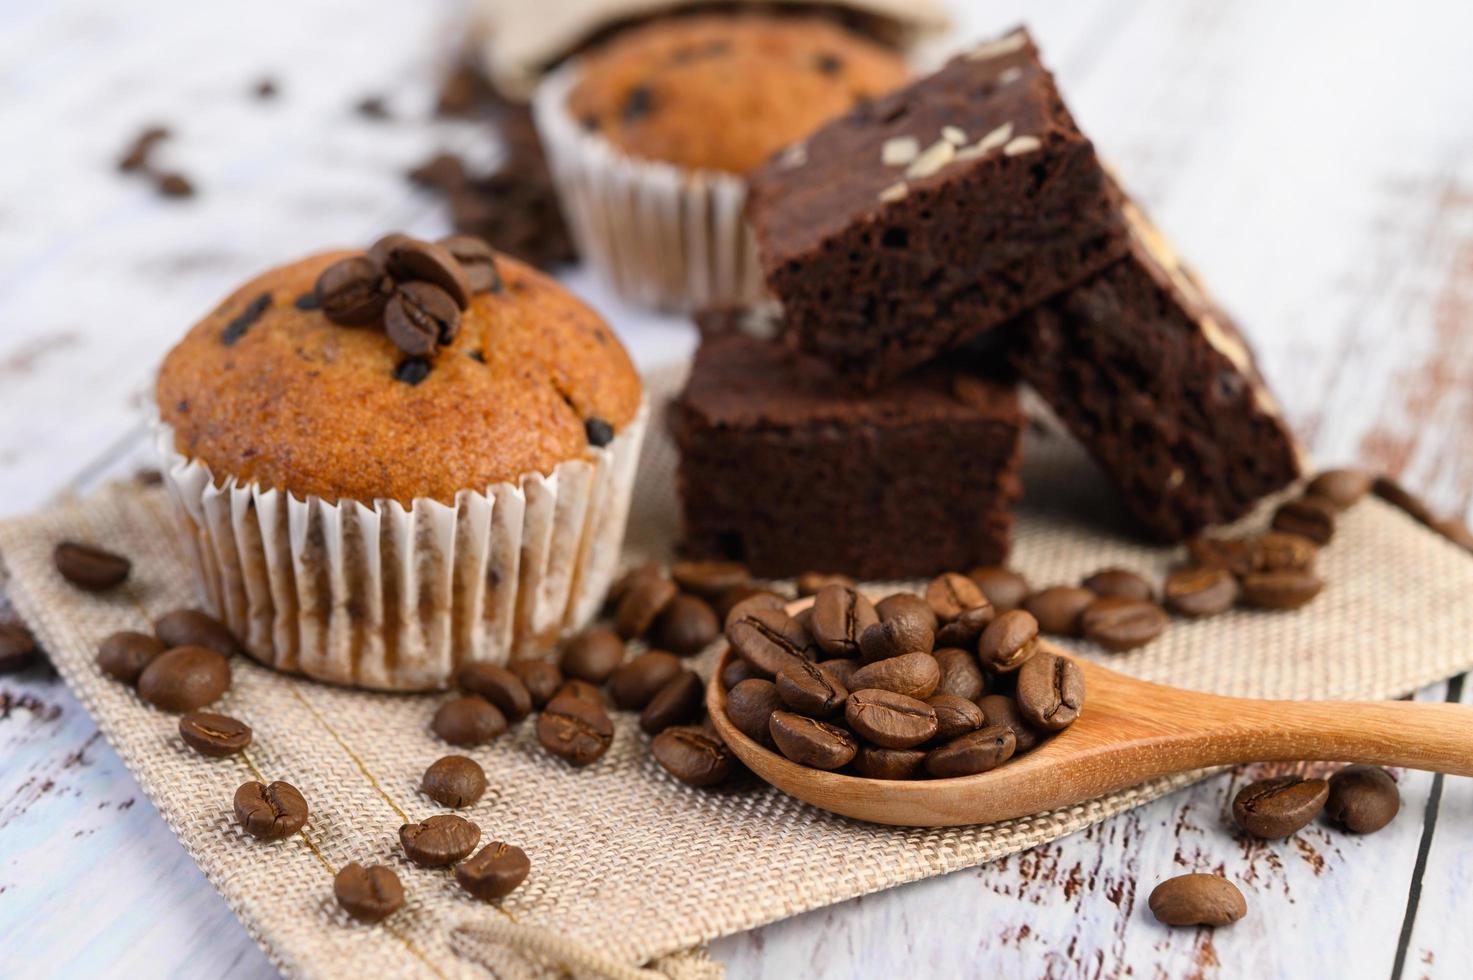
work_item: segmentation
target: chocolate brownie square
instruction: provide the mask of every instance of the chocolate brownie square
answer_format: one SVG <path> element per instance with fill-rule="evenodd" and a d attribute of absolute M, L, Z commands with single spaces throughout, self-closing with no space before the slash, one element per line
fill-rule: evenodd
<path fill-rule="evenodd" d="M 1208 296 L 1199 282 L 1136 205 L 1127 201 L 1121 205 L 1131 230 L 1129 254 L 1094 278 L 1021 317 L 1009 330 L 1016 331 L 1013 359 L 1022 377 L 1038 391 L 1072 432 L 1102 464 L 1143 526 L 1162 540 L 1180 541 L 1206 526 L 1237 520 L 1264 496 L 1291 483 L 1301 473 L 1298 449 L 1237 326 Z"/>
<path fill-rule="evenodd" d="M 1075 125 L 1027 32 L 1020 29 L 955 58 L 938 73 L 852 111 L 771 159 L 750 178 L 749 210 L 767 283 L 786 308 L 800 345 L 854 381 L 870 389 L 1078 283 L 1125 254 L 1127 233 L 1092 145 Z"/>
<path fill-rule="evenodd" d="M 911 577 L 1002 561 L 1009 551 L 1012 518 L 1008 509 L 1021 493 L 1017 475 L 1023 419 L 1013 384 L 992 379 L 972 367 L 928 365 L 870 396 L 859 392 L 815 361 L 781 343 L 725 325 L 707 323 L 685 390 L 671 406 L 671 427 L 681 455 L 678 482 L 683 503 L 686 550 L 691 557 L 731 559 L 747 563 L 757 575 L 779 577 L 812 570 L 846 573 L 865 580 Z M 729 312 L 709 315 L 708 319 L 741 315 Z"/>

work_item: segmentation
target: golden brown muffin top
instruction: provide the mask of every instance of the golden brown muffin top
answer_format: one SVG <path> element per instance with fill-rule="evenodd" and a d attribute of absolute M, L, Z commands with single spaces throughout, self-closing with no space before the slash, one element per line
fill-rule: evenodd
<path fill-rule="evenodd" d="M 636 416 L 642 395 L 639 377 L 622 345 L 599 316 L 551 279 L 505 255 L 496 257 L 504 288 L 474 295 L 455 340 L 429 359 L 429 372 L 416 384 L 395 377 L 406 359 L 380 329 L 337 326 L 319 311 L 297 307 L 327 265 L 354 253 L 321 254 L 269 271 L 237 290 L 168 353 L 159 374 L 155 393 L 162 420 L 174 427 L 178 452 L 209 465 L 213 474 L 334 501 L 431 498 L 448 504 L 461 489 L 477 490 L 535 472 L 547 475 L 559 463 L 582 456 L 589 448 L 588 421 L 599 418 L 619 432 Z M 265 309 L 240 333 L 241 313 L 264 302 Z M 222 340 L 234 324 L 232 344 Z"/>
<path fill-rule="evenodd" d="M 879 96 L 905 83 L 909 74 L 899 55 L 822 17 L 732 13 L 666 18 L 622 32 L 581 58 L 567 105 L 575 120 L 632 156 L 696 168 L 742 174 L 860 100 Z"/>

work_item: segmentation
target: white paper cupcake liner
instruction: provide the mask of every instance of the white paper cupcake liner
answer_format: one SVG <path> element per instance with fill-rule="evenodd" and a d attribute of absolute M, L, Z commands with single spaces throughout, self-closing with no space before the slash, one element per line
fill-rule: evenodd
<path fill-rule="evenodd" d="M 461 491 L 452 506 L 422 497 L 407 508 L 395 501 L 327 501 L 215 477 L 205 464 L 179 454 L 170 425 L 154 423 L 162 472 L 199 574 L 204 604 L 236 633 L 252 656 L 269 666 L 334 683 L 385 690 L 426 690 L 447 687 L 460 665 L 474 660 L 500 663 L 549 651 L 560 637 L 585 625 L 598 611 L 617 565 L 648 413 L 644 403 L 633 421 L 606 446 L 559 465 L 549 475 L 533 474 L 480 491 Z"/>
<path fill-rule="evenodd" d="M 624 297 L 649 306 L 679 311 L 762 300 L 766 293 L 753 239 L 745 217 L 746 187 L 743 177 L 716 171 L 687 169 L 663 162 L 640 160 L 623 153 L 598 134 L 587 132 L 567 110 L 567 98 L 576 79 L 577 61 L 570 61 L 541 81 L 533 100 L 534 117 L 564 210 L 580 252 Z"/>

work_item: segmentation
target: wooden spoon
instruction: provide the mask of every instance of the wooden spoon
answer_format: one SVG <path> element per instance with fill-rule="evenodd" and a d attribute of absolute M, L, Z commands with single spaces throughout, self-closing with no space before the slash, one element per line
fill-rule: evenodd
<path fill-rule="evenodd" d="M 745 737 L 727 718 L 720 670 L 734 653 L 727 648 L 708 687 L 707 706 L 714 726 L 739 759 L 763 779 L 784 792 L 835 814 L 883 824 L 911 826 L 940 826 L 988 823 L 1032 815 L 1083 802 L 1160 776 L 1216 766 L 1266 761 L 1317 760 L 1365 763 L 1473 775 L 1473 708 L 1443 703 L 1248 700 L 1198 693 L 1138 680 L 1074 656 L 1085 675 L 1086 699 L 1078 721 L 1037 748 L 988 772 L 966 777 L 904 781 L 871 779 L 803 767 Z"/>

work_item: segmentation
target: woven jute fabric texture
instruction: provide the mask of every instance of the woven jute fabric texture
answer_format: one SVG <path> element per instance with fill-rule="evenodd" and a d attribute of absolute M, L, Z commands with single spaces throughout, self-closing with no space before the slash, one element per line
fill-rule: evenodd
<path fill-rule="evenodd" d="M 525 721 L 491 745 L 469 751 L 489 773 L 489 793 L 466 813 L 490 840 L 516 842 L 531 856 L 533 871 L 522 888 L 496 907 L 461 893 L 449 871 L 417 869 L 404 859 L 396 837 L 400 823 L 441 811 L 417 790 L 424 767 L 450 750 L 427 729 L 438 696 L 371 693 L 327 686 L 236 660 L 233 687 L 216 708 L 252 724 L 256 741 L 242 756 L 210 761 L 189 751 L 178 738 L 176 718 L 151 710 L 129 689 L 100 676 L 93 661 L 97 641 L 115 630 L 144 628 L 162 612 L 199 601 L 162 491 L 121 485 L 0 526 L 10 599 L 185 846 L 279 968 L 290 976 L 714 976 L 720 971 L 698 948 L 715 937 L 916 879 L 974 865 L 1049 841 L 1183 786 L 1201 774 L 1184 774 L 1051 813 L 991 826 L 909 830 L 862 824 L 821 812 L 751 780 L 714 791 L 688 789 L 654 764 L 632 715 L 621 714 L 612 751 L 592 767 L 575 771 L 543 752 Z M 1295 613 L 1235 612 L 1203 622 L 1174 621 L 1162 639 L 1133 654 L 1109 657 L 1110 666 L 1156 681 L 1227 694 L 1291 698 L 1388 698 L 1473 666 L 1473 647 L 1455 640 L 1473 633 L 1473 559 L 1377 499 L 1348 511 L 1320 563 L 1328 587 L 1313 604 Z M 1147 548 L 1115 531 L 1118 508 L 1090 465 L 1056 436 L 1030 435 L 1027 506 L 1020 516 L 1014 564 L 1038 584 L 1073 581 L 1104 565 L 1120 565 L 1158 576 L 1182 557 L 1180 549 Z M 648 438 L 625 559 L 669 555 L 678 518 L 671 491 L 674 454 L 658 424 Z M 259 843 L 238 829 L 230 811 L 237 785 L 255 778 L 290 780 L 308 799 L 312 815 L 303 833 L 278 843 Z M 334 905 L 333 872 L 350 861 L 389 864 L 404 880 L 409 903 L 384 925 L 356 925 Z M 80 593 L 57 577 L 50 560 L 56 541 L 89 540 L 133 557 L 134 571 L 125 587 L 101 596 Z M 649 385 L 655 404 L 674 379 L 662 375 Z M 714 649 L 696 661 L 709 672 Z M 1080 655 L 1105 656 L 1082 642 Z"/>

